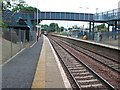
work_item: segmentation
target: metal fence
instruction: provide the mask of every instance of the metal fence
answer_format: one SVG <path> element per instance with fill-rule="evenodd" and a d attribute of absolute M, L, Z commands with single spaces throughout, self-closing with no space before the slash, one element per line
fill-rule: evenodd
<path fill-rule="evenodd" d="M 95 42 L 107 44 L 117 46 L 119 46 L 120 32 L 120 30 L 116 30 L 118 31 L 111 31 L 107 32 L 109 31 L 99 32 L 85 32 L 83 31 L 79 32 L 81 31 L 77 31 L 71 32 L 73 31 L 69 32 L 68 32 L 62 35 L 64 35 L 69 36 L 77 38 L 84 39 L 82 38 L 86 35 L 87 36 L 87 40 L 94 41 Z"/>
<path fill-rule="evenodd" d="M 9 59 L 9 58 L 13 56 L 20 51 L 25 48 L 31 46 L 34 42 L 35 44 L 36 38 L 36 32 L 33 31 L 31 32 L 28 30 L 15 29 L 11 28 L 10 29 L 8 28 L 2 28 L 2 62 L 4 62 Z"/>

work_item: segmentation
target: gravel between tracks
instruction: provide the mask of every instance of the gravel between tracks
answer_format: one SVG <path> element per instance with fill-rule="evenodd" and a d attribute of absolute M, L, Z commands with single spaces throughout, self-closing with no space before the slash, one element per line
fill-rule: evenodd
<path fill-rule="evenodd" d="M 120 75 L 117 73 L 112 71 L 107 67 L 99 63 L 98 62 L 93 60 L 87 56 L 82 53 L 81 53 L 78 51 L 77 51 L 74 49 L 70 47 L 59 41 L 59 42 L 62 46 L 63 44 L 65 48 L 66 48 L 75 55 L 87 65 L 91 68 L 102 77 L 116 88 L 119 90 L 120 88 Z"/>

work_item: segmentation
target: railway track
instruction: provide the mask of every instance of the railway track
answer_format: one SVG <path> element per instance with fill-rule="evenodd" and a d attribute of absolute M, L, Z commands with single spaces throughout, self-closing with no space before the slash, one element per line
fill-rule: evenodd
<path fill-rule="evenodd" d="M 62 44 L 56 41 L 57 40 L 50 39 L 51 42 L 53 46 L 54 47 L 57 54 L 62 61 L 65 67 L 66 67 L 75 83 L 76 83 L 77 87 L 77 88 L 82 89 L 89 89 L 87 88 L 96 89 L 106 89 L 110 90 L 110 89 L 114 90 L 115 88 L 100 76 L 93 70 L 78 58 L 73 54 L 71 52 L 70 53 L 68 49 L 63 46 L 65 45 L 60 45 Z"/>
<path fill-rule="evenodd" d="M 97 61 L 106 66 L 112 70 L 118 73 L 120 73 L 120 62 L 116 60 L 109 58 L 106 56 L 106 57 L 93 52 L 87 49 L 83 48 L 81 48 L 72 44 L 65 41 L 61 40 L 57 38 L 56 39 L 65 44 L 77 50 L 82 53 L 83 53 L 89 57 Z"/>

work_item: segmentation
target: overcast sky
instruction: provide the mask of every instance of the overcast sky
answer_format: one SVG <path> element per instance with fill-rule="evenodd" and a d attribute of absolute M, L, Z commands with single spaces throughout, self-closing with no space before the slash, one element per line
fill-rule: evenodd
<path fill-rule="evenodd" d="M 109 11 L 110 10 L 118 8 L 118 3 L 120 0 L 25 0 L 28 5 L 36 7 L 40 9 L 40 11 L 48 11 L 63 12 L 83 12 L 94 13 L 96 12 L 96 8 L 98 8 L 97 12 Z M 79 23 L 81 22 L 76 21 L 72 22 L 74 21 L 42 21 L 41 25 L 42 24 L 48 24 L 48 25 L 52 22 L 60 23 L 59 24 L 59 26 L 70 27 L 73 25 L 79 25 L 80 27 Z M 83 23 L 82 21 L 81 23 Z M 80 8 L 81 7 L 83 8 Z"/>

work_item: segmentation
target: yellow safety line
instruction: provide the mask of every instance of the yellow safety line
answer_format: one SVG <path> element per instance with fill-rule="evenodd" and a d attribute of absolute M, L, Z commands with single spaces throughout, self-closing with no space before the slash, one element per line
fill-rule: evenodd
<path fill-rule="evenodd" d="M 43 45 L 42 49 L 38 63 L 36 71 L 32 85 L 32 88 L 45 88 L 45 78 L 46 74 L 45 76 L 46 68 L 46 44 L 44 39 L 43 44 Z"/>

